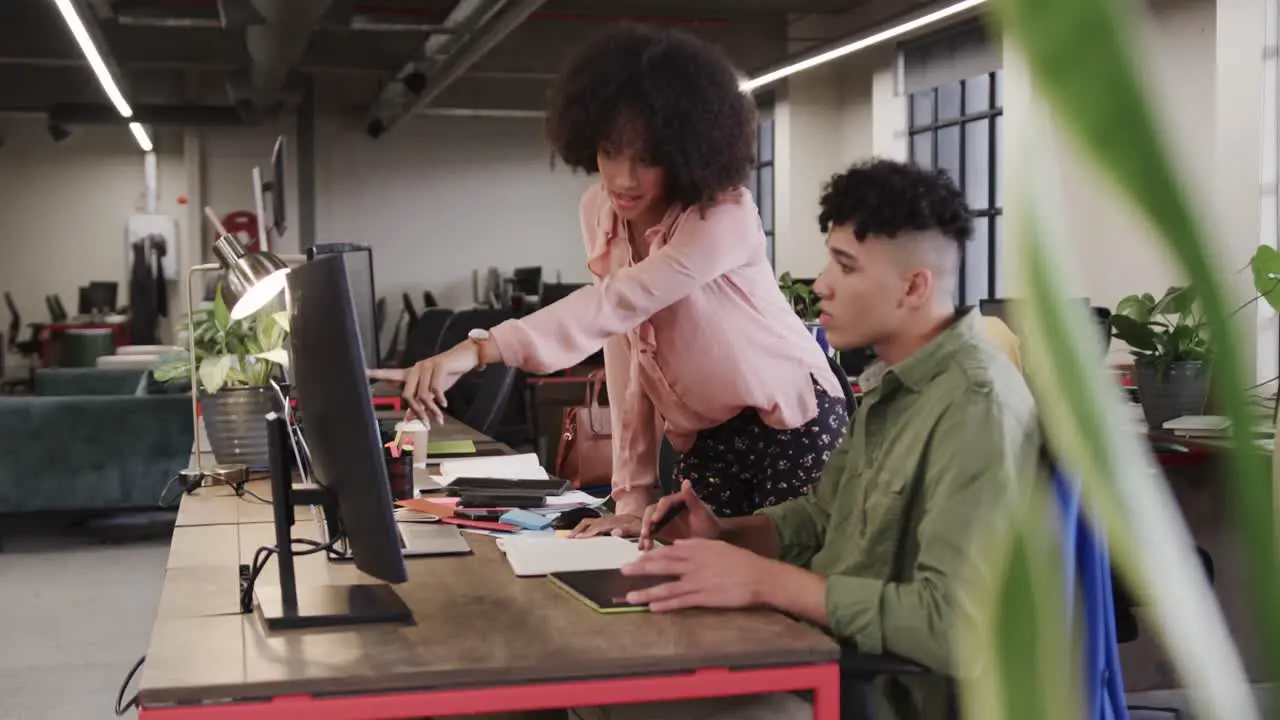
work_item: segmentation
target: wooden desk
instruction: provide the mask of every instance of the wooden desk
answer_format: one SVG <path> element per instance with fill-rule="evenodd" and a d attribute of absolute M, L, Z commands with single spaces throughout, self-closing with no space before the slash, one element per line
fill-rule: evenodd
<path fill-rule="evenodd" d="M 175 528 L 159 609 L 139 687 L 140 717 L 146 720 L 200 720 L 206 718 L 400 718 L 501 712 L 807 690 L 814 690 L 815 718 L 839 718 L 839 647 L 823 633 L 771 611 L 598 614 L 542 578 L 516 578 L 492 538 L 467 534 L 472 555 L 407 559 L 410 581 L 395 588 L 414 613 L 414 624 L 268 633 L 257 616 L 238 613 L 238 565 L 249 562 L 257 547 L 273 543 L 273 525 L 245 516 L 258 511 L 216 486 L 183 497 L 179 515 L 190 521 Z M 298 585 L 370 582 L 351 564 L 313 555 L 296 558 Z M 317 538 L 319 530 L 308 513 L 300 510 L 293 536 Z M 449 422 L 432 434 L 467 435 L 467 430 Z M 273 585 L 278 581 L 272 560 L 258 580 Z"/>

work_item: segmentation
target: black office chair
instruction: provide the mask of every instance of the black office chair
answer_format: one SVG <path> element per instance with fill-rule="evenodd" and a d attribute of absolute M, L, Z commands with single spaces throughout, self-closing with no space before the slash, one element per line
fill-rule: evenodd
<path fill-rule="evenodd" d="M 466 340 L 470 331 L 474 329 L 489 329 L 512 317 L 508 309 L 476 308 L 456 312 L 449 318 L 440 334 L 436 350 L 443 351 Z M 521 444 L 532 437 L 532 430 L 528 426 L 524 405 L 524 374 L 517 371 L 500 425 L 501 430 L 496 438 L 510 445 Z M 450 411 L 459 417 L 465 417 L 480 395 L 480 373 L 469 373 L 461 378 L 446 394 Z"/>
<path fill-rule="evenodd" d="M 404 367 L 408 367 L 447 348 L 441 346 L 441 340 L 445 329 L 456 313 L 451 309 L 435 307 L 424 310 L 406 338 L 405 348 L 401 361 Z"/>
<path fill-rule="evenodd" d="M 423 306 L 424 310 L 439 307 L 439 304 L 434 295 L 431 291 L 423 291 Z"/>
<path fill-rule="evenodd" d="M 519 371 L 515 368 L 502 365 L 490 365 L 479 373 L 476 396 L 461 418 L 465 424 L 481 433 L 493 437 L 497 432 L 498 426 L 503 417 L 511 398 L 514 385 Z"/>
<path fill-rule="evenodd" d="M 947 698 L 944 713 L 945 720 L 958 720 L 960 716 L 957 685 L 953 677 L 939 674 L 918 663 L 892 654 L 874 655 L 860 653 L 851 645 L 841 645 L 840 670 L 840 694 L 841 718 L 862 720 L 875 717 L 871 693 L 871 682 L 882 676 L 905 676 L 928 677 L 945 686 Z"/>
<path fill-rule="evenodd" d="M 375 334 L 379 339 L 379 346 L 381 346 L 382 332 L 385 326 L 387 310 L 387 302 L 385 296 L 380 296 L 375 302 L 374 314 L 375 316 Z"/>
<path fill-rule="evenodd" d="M 849 379 L 844 370 L 835 357 L 828 355 L 828 362 L 840 385 L 841 390 L 845 398 L 847 413 L 850 418 L 852 418 L 857 408 L 857 400 L 852 389 Z"/>

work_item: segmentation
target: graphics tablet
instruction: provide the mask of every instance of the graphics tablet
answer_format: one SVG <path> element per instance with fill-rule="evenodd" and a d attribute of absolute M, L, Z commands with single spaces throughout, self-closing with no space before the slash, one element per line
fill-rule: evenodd
<path fill-rule="evenodd" d="M 647 605 L 628 604 L 625 597 L 631 592 L 678 580 L 677 576 L 627 576 L 617 569 L 552 573 L 547 576 L 555 585 L 599 612 L 604 613 L 637 612 L 647 610 Z"/>

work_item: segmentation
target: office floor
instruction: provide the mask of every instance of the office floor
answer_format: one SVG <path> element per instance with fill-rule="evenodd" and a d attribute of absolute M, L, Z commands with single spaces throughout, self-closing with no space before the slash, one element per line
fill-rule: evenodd
<path fill-rule="evenodd" d="M 0 720 L 114 719 L 114 704 L 120 684 L 132 664 L 146 650 L 162 584 L 169 545 L 168 536 L 111 545 L 81 534 L 67 532 L 60 521 L 45 519 L 40 521 L 0 519 L 4 532 L 0 563 L 0 637 L 6 638 L 0 653 Z"/>
<path fill-rule="evenodd" d="M 0 720 L 104 720 L 114 717 L 114 701 L 124 675 L 146 648 L 162 584 L 169 543 L 167 536 L 104 545 L 95 537 L 68 531 L 59 522 L 0 519 L 4 531 L 0 565 L 0 636 L 6 640 L 0 654 Z M 1190 720 L 1184 695 L 1176 690 L 1131 694 L 1130 704 L 1180 708 L 1183 720 Z M 1132 720 L 1168 720 L 1171 715 L 1134 712 Z M 1261 702 L 1271 695 L 1259 688 Z"/>

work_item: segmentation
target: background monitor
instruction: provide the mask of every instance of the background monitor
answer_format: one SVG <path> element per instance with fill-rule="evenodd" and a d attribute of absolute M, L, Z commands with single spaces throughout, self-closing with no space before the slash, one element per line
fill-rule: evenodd
<path fill-rule="evenodd" d="M 377 420 L 365 371 L 370 360 L 363 353 L 343 255 L 329 255 L 304 264 L 289 273 L 288 284 L 291 295 L 291 344 L 295 394 L 316 480 L 335 495 L 350 554 L 360 571 L 391 584 L 407 580 Z"/>
<path fill-rule="evenodd" d="M 543 288 L 541 267 L 523 267 L 513 269 L 513 287 L 514 291 L 526 296 L 539 296 Z"/>
<path fill-rule="evenodd" d="M 285 168 L 287 157 L 287 147 L 286 138 L 282 135 L 277 138 L 273 148 L 271 165 L 272 175 L 269 184 L 272 222 L 271 226 L 277 238 L 283 236 L 287 223 Z"/>
<path fill-rule="evenodd" d="M 369 368 L 376 367 L 380 356 L 377 331 L 376 290 L 374 282 L 372 248 L 366 245 L 350 243 L 324 243 L 307 248 L 306 255 L 310 262 L 322 257 L 339 256 L 343 262 L 355 311 L 357 326 L 361 341 L 361 347 Z"/>
<path fill-rule="evenodd" d="M 83 287 L 78 304 L 78 310 L 79 314 L 111 313 L 116 310 L 118 299 L 118 282 L 93 281 Z"/>

